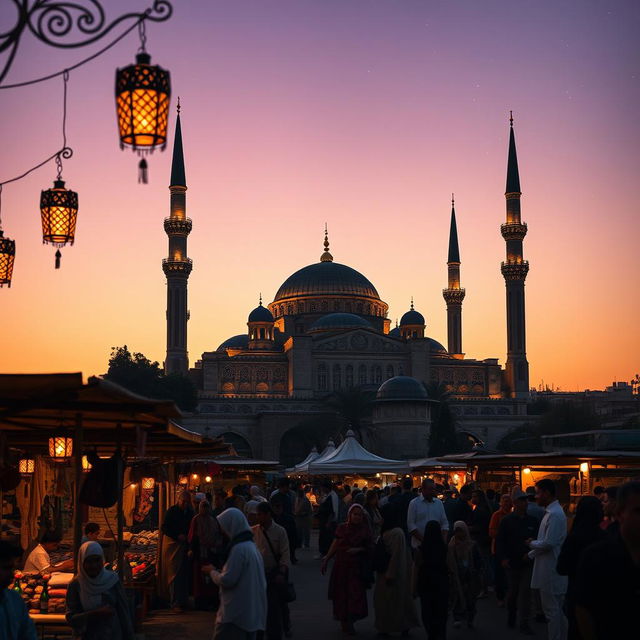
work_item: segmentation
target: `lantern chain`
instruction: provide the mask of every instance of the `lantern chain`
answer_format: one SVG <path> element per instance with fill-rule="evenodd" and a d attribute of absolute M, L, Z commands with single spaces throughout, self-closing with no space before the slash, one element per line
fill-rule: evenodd
<path fill-rule="evenodd" d="M 146 30 L 145 19 L 138 21 L 138 28 L 140 40 L 140 47 L 138 51 L 140 53 L 146 53 Z"/>
<path fill-rule="evenodd" d="M 63 106 L 62 129 L 63 143 L 62 148 L 57 151 L 41 162 L 20 175 L 10 179 L 0 182 L 0 191 L 4 184 L 19 181 L 34 171 L 40 168 L 52 160 L 55 160 L 57 171 L 57 180 L 61 180 L 62 170 L 62 159 L 68 159 L 72 157 L 73 151 L 67 144 L 66 124 L 67 118 L 67 95 L 69 75 L 69 70 L 65 69 L 62 73 L 63 77 Z"/>

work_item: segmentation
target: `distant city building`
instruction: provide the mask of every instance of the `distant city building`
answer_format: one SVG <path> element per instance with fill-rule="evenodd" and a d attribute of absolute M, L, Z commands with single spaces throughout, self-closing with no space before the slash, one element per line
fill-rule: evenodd
<path fill-rule="evenodd" d="M 178 119 L 171 180 L 171 216 L 164 223 L 170 241 L 168 258 L 163 264 L 168 283 L 166 372 L 188 373 L 196 383 L 199 395 L 198 412 L 186 422 L 191 428 L 214 435 L 223 435 L 242 455 L 279 460 L 288 465 L 301 461 L 308 453 L 296 435 L 296 428 L 313 416 L 321 419 L 330 412 L 323 400 L 332 393 L 356 388 L 378 391 L 372 419 L 376 439 L 366 444 L 375 452 L 390 458 L 413 458 L 426 456 L 432 404 L 424 385 L 441 384 L 451 395 L 451 405 L 460 427 L 491 447 L 511 428 L 524 424 L 529 396 L 529 377 L 526 353 L 524 285 L 529 266 L 523 258 L 523 241 L 527 228 L 520 218 L 520 186 L 513 123 L 511 119 L 506 188 L 506 223 L 501 226 L 507 254 L 501 268 L 506 286 L 507 312 L 507 358 L 504 370 L 496 358 L 472 359 L 463 353 L 461 266 L 455 208 L 452 202 L 447 264 L 449 285 L 442 291 L 447 310 L 447 347 L 427 333 L 427 322 L 412 301 L 396 327 L 392 328 L 388 308 L 370 279 L 349 266 L 334 261 L 326 229 L 320 261 L 301 268 L 286 279 L 266 307 L 261 300 L 248 315 L 246 328 L 200 356 L 192 369 L 188 368 L 187 341 L 187 280 L 192 267 L 187 255 L 187 239 L 192 223 L 185 215 L 186 184 L 180 124 Z"/>

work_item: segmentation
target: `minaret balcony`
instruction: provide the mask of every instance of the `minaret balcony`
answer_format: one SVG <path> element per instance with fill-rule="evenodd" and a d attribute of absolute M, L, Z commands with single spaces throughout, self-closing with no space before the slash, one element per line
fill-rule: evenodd
<path fill-rule="evenodd" d="M 192 260 L 188 258 L 185 258 L 180 260 L 163 259 L 162 264 L 163 270 L 166 276 L 175 275 L 182 275 L 188 277 L 192 270 Z"/>
<path fill-rule="evenodd" d="M 529 261 L 523 260 L 519 262 L 501 262 L 501 272 L 506 281 L 523 281 L 525 280 L 529 270 Z"/>
<path fill-rule="evenodd" d="M 513 240 L 523 240 L 527 233 L 528 228 L 526 223 L 506 223 L 501 225 L 501 233 L 503 237 L 506 241 Z"/>
<path fill-rule="evenodd" d="M 192 220 L 189 218 L 184 218 L 182 219 L 169 217 L 164 219 L 164 230 L 169 235 L 188 236 L 192 229 Z"/>
<path fill-rule="evenodd" d="M 466 294 L 466 292 L 464 288 L 453 289 L 449 288 L 447 289 L 443 289 L 442 293 L 445 300 L 447 304 L 462 304 Z"/>

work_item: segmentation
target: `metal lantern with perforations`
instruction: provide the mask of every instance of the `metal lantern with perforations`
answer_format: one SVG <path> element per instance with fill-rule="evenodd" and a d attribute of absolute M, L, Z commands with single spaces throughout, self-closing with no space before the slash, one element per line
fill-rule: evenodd
<path fill-rule="evenodd" d="M 0 229 L 0 289 L 6 284 L 10 289 L 13 271 L 15 256 L 15 241 L 4 237 L 2 229 Z"/>
<path fill-rule="evenodd" d="M 165 148 L 167 139 L 168 118 L 171 90 L 169 72 L 156 65 L 151 65 L 151 56 L 144 51 L 136 55 L 136 63 L 116 71 L 115 93 L 120 142 L 121 148 L 129 147 L 140 154 L 153 151 L 156 147 Z M 146 163 L 143 158 L 140 164 L 141 176 L 140 181 L 146 182 Z"/>
<path fill-rule="evenodd" d="M 49 456 L 54 462 L 65 462 L 73 456 L 73 439 L 63 432 L 60 432 L 50 437 L 48 442 Z"/>
<path fill-rule="evenodd" d="M 155 486 L 155 479 L 152 477 L 143 477 L 142 480 L 141 485 L 142 483 L 142 489 L 147 490 L 153 490 Z"/>
<path fill-rule="evenodd" d="M 75 236 L 78 208 L 78 193 L 65 187 L 65 182 L 59 178 L 54 181 L 54 187 L 41 192 L 40 206 L 42 226 L 43 242 L 55 245 L 58 249 L 56 253 L 56 268 L 59 268 L 61 255 L 59 249 L 67 244 L 73 245 Z"/>
<path fill-rule="evenodd" d="M 26 478 L 30 477 L 34 474 L 35 470 L 35 460 L 31 458 L 21 458 L 18 463 L 18 470 L 21 475 Z"/>

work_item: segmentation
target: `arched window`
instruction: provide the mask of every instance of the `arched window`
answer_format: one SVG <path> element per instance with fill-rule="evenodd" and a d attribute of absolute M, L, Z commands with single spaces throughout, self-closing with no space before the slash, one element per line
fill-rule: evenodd
<path fill-rule="evenodd" d="M 327 371 L 325 363 L 319 363 L 317 371 L 317 378 L 318 390 L 323 391 L 327 391 Z"/>
<path fill-rule="evenodd" d="M 351 389 L 354 385 L 354 376 L 353 367 L 352 365 L 348 365 L 346 366 L 345 377 L 345 384 L 347 389 Z"/>
<path fill-rule="evenodd" d="M 333 365 L 332 379 L 333 389 L 338 390 L 342 387 L 341 372 L 341 367 L 338 363 Z"/>
<path fill-rule="evenodd" d="M 394 369 L 393 365 L 388 365 L 386 371 L 387 380 L 394 377 Z"/>
<path fill-rule="evenodd" d="M 382 370 L 381 366 L 376 366 L 375 369 L 375 383 L 378 384 L 382 383 Z"/>
<path fill-rule="evenodd" d="M 358 369 L 358 384 L 361 385 L 366 385 L 367 381 L 367 370 L 365 365 L 361 364 Z"/>

